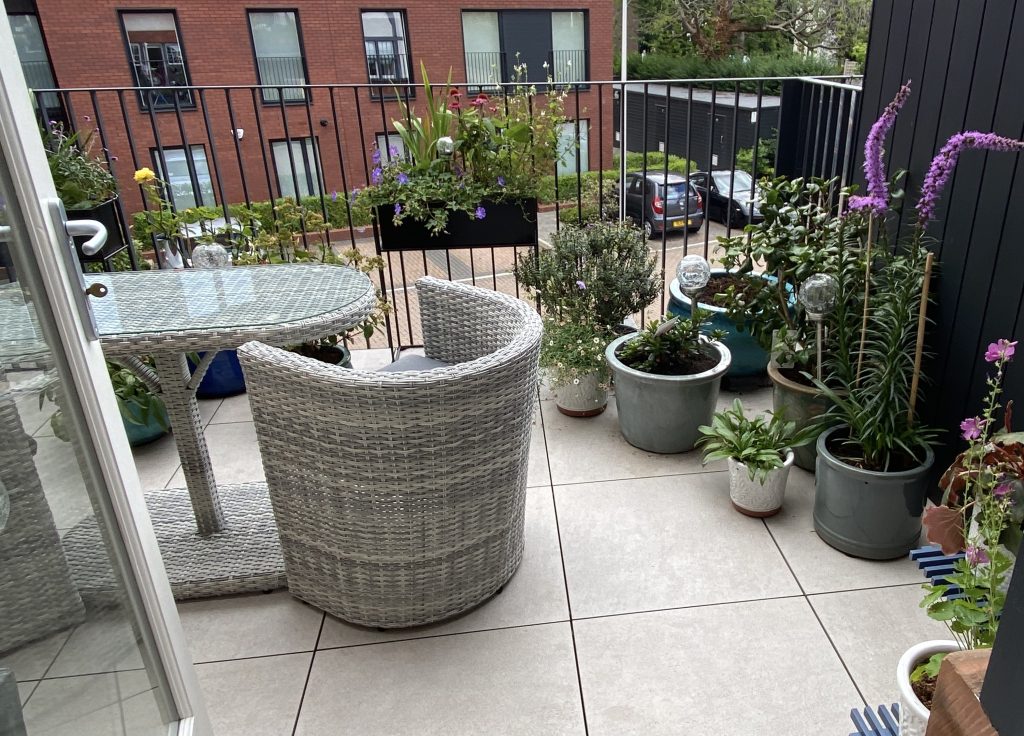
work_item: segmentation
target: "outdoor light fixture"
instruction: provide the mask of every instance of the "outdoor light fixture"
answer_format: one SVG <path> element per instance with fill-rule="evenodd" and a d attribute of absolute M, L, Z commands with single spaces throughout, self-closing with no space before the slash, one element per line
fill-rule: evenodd
<path fill-rule="evenodd" d="M 822 323 L 824 316 L 834 309 L 837 298 L 839 286 L 835 278 L 827 274 L 818 273 L 809 277 L 801 284 L 798 299 L 804 307 L 810 320 L 815 323 L 816 339 L 816 375 L 820 382 L 822 375 L 822 355 L 823 327 Z"/>
<path fill-rule="evenodd" d="M 455 145 L 453 139 L 447 135 L 438 139 L 436 145 L 436 149 L 439 155 L 447 157 L 453 154 Z"/>

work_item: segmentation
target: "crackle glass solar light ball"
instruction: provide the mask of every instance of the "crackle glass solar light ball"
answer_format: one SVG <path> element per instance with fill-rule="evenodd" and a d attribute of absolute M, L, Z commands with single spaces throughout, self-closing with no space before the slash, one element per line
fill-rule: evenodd
<path fill-rule="evenodd" d="M 702 289 L 709 281 L 711 273 L 710 265 L 706 259 L 698 255 L 686 255 L 678 265 L 676 274 L 680 288 L 685 291 Z"/>
<path fill-rule="evenodd" d="M 221 268 L 231 265 L 230 256 L 227 250 L 220 244 L 213 243 L 211 244 L 202 244 L 195 247 L 192 253 L 192 261 L 193 267 L 198 269 Z"/>
<path fill-rule="evenodd" d="M 453 139 L 447 135 L 437 140 L 436 148 L 439 155 L 446 156 L 450 156 L 453 154 L 455 145 Z"/>
<path fill-rule="evenodd" d="M 799 299 L 809 313 L 820 315 L 826 314 L 834 308 L 837 298 L 839 285 L 835 278 L 827 274 L 818 273 L 811 276 L 802 283 L 800 290 Z"/>

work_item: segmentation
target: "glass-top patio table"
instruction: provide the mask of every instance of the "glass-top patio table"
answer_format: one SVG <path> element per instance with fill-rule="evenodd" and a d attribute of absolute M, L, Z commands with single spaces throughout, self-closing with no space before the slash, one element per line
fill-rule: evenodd
<path fill-rule="evenodd" d="M 216 486 L 195 392 L 216 351 L 236 348 L 252 339 L 275 345 L 293 344 L 340 332 L 361 323 L 373 310 L 377 296 L 367 275 L 346 267 L 314 264 L 290 264 L 267 266 L 86 274 L 86 283 L 102 283 L 109 291 L 103 298 L 90 298 L 103 350 L 110 357 L 130 365 L 149 386 L 160 391 L 166 405 L 187 488 L 146 493 L 146 499 L 176 597 L 183 598 L 267 589 L 283 585 L 283 565 L 264 483 Z M 186 356 L 193 352 L 205 353 L 195 370 L 190 370 Z M 149 369 L 138 357 L 152 355 L 156 370 Z"/>

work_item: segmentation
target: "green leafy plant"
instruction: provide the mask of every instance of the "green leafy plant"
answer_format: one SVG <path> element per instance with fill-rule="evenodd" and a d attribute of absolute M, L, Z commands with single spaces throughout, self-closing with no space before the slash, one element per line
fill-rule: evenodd
<path fill-rule="evenodd" d="M 127 423 L 145 426 L 154 420 L 164 431 L 168 429 L 166 409 L 162 398 L 156 393 L 130 369 L 116 362 L 108 361 L 107 368 L 122 417 Z"/>
<path fill-rule="evenodd" d="M 133 223 L 133 237 L 143 241 L 152 238 L 164 239 L 176 245 L 180 241 L 182 227 L 185 223 L 182 217 L 174 208 L 165 193 L 169 191 L 167 183 L 159 179 L 151 169 L 145 167 L 135 172 L 134 179 L 143 189 L 144 195 L 150 208 L 142 213 Z"/>
<path fill-rule="evenodd" d="M 718 355 L 706 345 L 701 336 L 701 329 L 708 324 L 709 313 L 699 309 L 694 309 L 692 318 L 687 320 L 667 316 L 663 321 L 653 320 L 648 326 L 618 348 L 617 358 L 625 365 L 639 371 L 661 375 L 688 375 L 710 369 L 718 363 Z M 709 335 L 712 340 L 718 340 L 725 336 L 722 330 L 712 330 Z"/>
<path fill-rule="evenodd" d="M 62 123 L 53 123 L 49 130 L 42 131 L 49 167 L 58 194 L 68 210 L 91 209 L 117 196 L 117 185 L 103 158 L 93 153 L 94 140 L 92 131 L 82 137 L 81 132 L 67 133 Z"/>
<path fill-rule="evenodd" d="M 544 318 L 544 333 L 539 363 L 546 371 L 554 387 L 577 384 L 586 376 L 596 374 L 600 385 L 607 386 L 611 375 L 603 353 L 615 335 L 606 327 L 587 319 L 566 319 L 550 315 Z"/>
<path fill-rule="evenodd" d="M 743 330 L 749 330 L 764 350 L 772 351 L 780 366 L 810 372 L 813 367 L 815 341 L 814 328 L 796 297 L 803 282 L 813 274 L 822 273 L 861 283 L 862 278 L 854 268 L 840 274 L 847 253 L 860 250 L 861 240 L 866 232 L 867 220 L 862 216 L 835 217 L 833 205 L 837 197 L 848 197 L 851 190 L 838 190 L 838 179 L 803 178 L 791 179 L 780 177 L 760 183 L 760 209 L 764 222 L 747 226 L 744 234 L 720 241 L 724 248 L 722 263 L 725 268 L 741 273 L 752 273 L 756 268 L 772 278 L 757 291 L 731 290 L 719 297 L 729 316 Z M 855 305 L 848 300 L 843 311 L 829 315 L 830 328 L 840 318 L 856 320 Z M 838 335 L 835 329 L 829 329 L 828 336 Z M 847 296 L 856 300 L 857 290 Z"/>
<path fill-rule="evenodd" d="M 552 247 L 536 253 L 528 252 L 521 253 L 514 269 L 516 278 L 530 293 L 536 295 L 547 313 L 563 318 L 582 317 L 606 329 L 620 325 L 627 316 L 640 312 L 658 297 L 661 286 L 661 274 L 657 270 L 657 258 L 647 247 L 642 231 L 628 223 L 597 223 L 582 227 L 565 225 L 552 236 Z"/>
<path fill-rule="evenodd" d="M 371 208 L 389 208 L 397 225 L 408 219 L 424 223 L 432 234 L 444 232 L 451 212 L 462 212 L 478 220 L 487 216 L 483 201 L 515 201 L 538 196 L 540 177 L 553 169 L 559 154 L 559 125 L 563 120 L 562 107 L 566 92 L 553 87 L 545 95 L 537 95 L 536 86 L 517 81 L 503 98 L 492 100 L 483 91 L 468 99 L 449 82 L 436 93 L 423 69 L 423 103 L 427 110 L 420 115 L 414 107 L 400 102 L 401 116 L 393 122 L 409 158 L 403 158 L 395 148 L 374 151 L 370 185 L 357 193 L 356 202 Z M 525 65 L 515 65 L 515 80 L 525 79 Z"/>
<path fill-rule="evenodd" d="M 763 483 L 771 470 L 783 467 L 787 453 L 793 448 L 807 444 L 817 437 L 817 427 L 811 426 L 798 430 L 795 422 L 785 420 L 782 413 L 776 412 L 747 418 L 741 399 L 736 398 L 731 408 L 715 414 L 711 425 L 700 426 L 698 430 L 701 434 L 697 444 L 703 447 L 705 463 L 717 460 L 731 458 L 743 464 L 747 469 L 750 479 Z"/>

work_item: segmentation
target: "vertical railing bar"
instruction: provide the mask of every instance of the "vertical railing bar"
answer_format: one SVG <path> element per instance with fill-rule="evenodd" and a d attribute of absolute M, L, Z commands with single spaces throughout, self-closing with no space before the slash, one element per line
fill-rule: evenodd
<path fill-rule="evenodd" d="M 272 222 L 276 225 L 278 217 L 276 207 L 276 198 L 274 193 L 267 154 L 266 141 L 264 134 L 261 113 L 260 114 L 261 102 L 257 98 L 257 87 L 250 87 L 250 93 L 257 130 L 257 136 L 259 140 L 263 165 L 266 181 Z M 262 100 L 262 89 L 259 96 Z"/>
<path fill-rule="evenodd" d="M 738 120 L 740 108 L 740 83 L 736 82 L 734 88 L 734 95 L 733 118 L 731 135 L 730 166 L 730 181 L 729 202 L 730 216 L 726 216 L 726 238 L 731 237 L 732 224 L 731 207 L 735 192 L 735 177 L 737 162 L 737 153 L 736 148 L 737 140 Z"/>
<path fill-rule="evenodd" d="M 830 171 L 829 179 L 835 179 L 839 170 L 841 150 L 840 146 L 843 115 L 846 105 L 846 90 L 840 90 L 839 95 L 839 104 L 836 110 L 836 120 L 833 145 L 832 146 L 832 164 Z M 829 188 L 829 198 L 828 202 L 830 211 L 834 206 L 833 201 L 838 193 L 834 183 Z"/>
<path fill-rule="evenodd" d="M 313 151 L 313 165 L 321 207 L 321 213 L 326 223 L 329 219 L 326 202 L 325 190 L 326 184 L 326 175 L 321 171 L 320 158 L 320 148 L 318 138 L 314 133 L 314 129 L 310 103 L 312 89 L 303 88 L 304 101 L 310 140 Z M 325 228 L 327 235 L 329 243 L 329 228 Z"/>
<path fill-rule="evenodd" d="M 148 105 L 146 105 L 146 111 L 148 115 L 156 149 L 162 175 L 169 179 L 167 161 L 159 131 L 159 127 L 156 120 L 155 108 L 155 100 L 154 93 L 150 90 L 149 95 Z M 154 253 L 159 253 L 159 248 L 156 242 L 156 235 L 153 234 Z M 169 203 L 172 209 L 176 210 L 173 202 L 173 198 L 168 196 L 170 200 Z"/>
<path fill-rule="evenodd" d="M 642 101 L 643 107 L 641 120 L 642 124 L 642 153 L 641 210 L 640 214 L 641 220 L 640 226 L 643 227 L 647 214 L 648 203 L 647 196 L 649 184 L 648 179 L 648 149 L 649 145 L 648 130 L 650 97 L 649 96 L 649 83 L 644 81 L 643 88 Z M 645 328 L 646 318 L 646 310 L 642 310 L 640 317 L 640 329 Z M 645 246 L 649 249 L 649 243 L 645 235 Z M 652 220 L 651 224 L 652 230 L 654 225 Z M 662 223 L 664 227 L 664 217 Z"/>
<path fill-rule="evenodd" d="M 666 272 L 667 262 L 667 244 L 668 186 L 669 159 L 670 151 L 669 147 L 671 119 L 670 114 L 672 91 L 672 86 L 670 82 L 666 86 L 663 153 L 663 170 L 662 185 L 665 191 L 664 210 L 661 244 L 661 260 L 663 279 Z M 689 186 L 687 182 L 684 186 L 684 222 L 687 218 L 689 206 Z M 662 285 L 660 303 L 660 315 L 664 315 L 666 311 L 666 300 L 665 289 Z"/>
<path fill-rule="evenodd" d="M 685 152 L 686 159 L 685 166 L 686 179 L 688 188 L 692 185 L 690 184 L 691 170 L 691 149 L 692 125 L 693 84 L 689 82 L 687 98 L 688 102 L 687 107 L 686 135 Z M 689 228 L 684 228 L 684 258 L 688 253 Z M 706 229 L 708 226 L 706 217 L 703 217 L 702 225 Z"/>
<path fill-rule="evenodd" d="M 281 114 L 282 125 L 294 191 L 295 206 L 302 207 L 302 200 L 295 162 L 295 157 L 292 149 L 291 140 L 287 117 L 287 108 L 284 96 L 284 86 L 277 86 L 278 102 Z M 300 216 L 299 221 L 304 250 L 308 250 L 308 236 L 304 216 Z M 305 147 L 303 144 L 302 149 L 303 155 L 305 155 Z"/>
<path fill-rule="evenodd" d="M 801 176 L 807 178 L 809 174 L 808 162 L 811 155 L 811 120 L 814 110 L 814 99 L 817 92 L 817 87 L 804 82 L 804 92 L 809 92 L 808 111 L 805 128 L 804 143 L 804 152 L 801 164 Z"/>
<path fill-rule="evenodd" d="M 599 220 L 603 221 L 605 216 L 604 212 L 603 161 L 603 97 L 604 85 L 596 85 L 598 114 L 598 179 L 599 183 L 598 192 L 598 200 Z M 590 135 L 588 132 L 588 146 Z"/>
<path fill-rule="evenodd" d="M 114 164 L 116 157 L 112 156 L 109 149 L 105 128 L 96 90 L 90 90 L 90 99 L 95 117 L 96 127 L 107 168 L 117 182 L 117 169 Z M 127 252 L 132 271 L 138 270 L 138 263 L 134 247 L 131 241 L 131 235 L 127 222 L 123 203 L 120 197 L 115 197 L 115 207 L 119 224 L 127 241 Z"/>
<path fill-rule="evenodd" d="M 208 141 L 210 146 L 210 157 L 213 168 L 213 174 L 217 184 L 218 191 L 220 196 L 222 209 L 224 213 L 226 226 L 231 232 L 231 216 L 228 201 L 224 189 L 217 152 L 207 107 L 207 101 L 205 96 L 206 90 L 201 88 L 197 91 Z"/>
<path fill-rule="evenodd" d="M 855 91 L 850 91 L 850 107 L 845 145 L 844 149 L 843 164 L 841 187 L 848 186 L 850 174 L 849 170 L 852 160 L 853 132 L 854 130 L 858 93 Z"/>
<path fill-rule="evenodd" d="M 574 84 L 575 110 L 575 159 L 577 198 L 577 213 L 578 225 L 582 227 L 583 222 L 581 163 L 582 142 L 580 135 L 580 111 L 579 88 L 579 84 Z"/>
<path fill-rule="evenodd" d="M 393 251 L 387 251 L 387 262 L 388 274 L 390 275 L 392 295 L 392 303 L 397 311 L 397 299 L 394 284 Z M 397 341 L 399 350 L 405 347 L 402 342 L 400 322 L 400 317 L 396 312 L 394 321 Z M 403 284 L 403 295 L 408 309 L 409 289 L 408 285 Z M 412 341 L 412 336 L 410 333 L 410 345 Z"/>
<path fill-rule="evenodd" d="M 830 86 L 829 91 L 825 117 L 825 127 L 822 145 L 821 174 L 821 178 L 827 178 L 824 173 L 829 170 L 828 159 L 829 150 L 828 145 L 831 136 L 832 118 L 835 88 Z"/>
<path fill-rule="evenodd" d="M 751 174 L 752 186 L 751 195 L 752 199 L 756 199 L 755 194 L 757 190 L 758 176 L 758 162 L 760 138 L 760 131 L 763 108 L 763 94 L 764 84 L 763 80 L 759 80 L 757 87 L 756 116 L 752 154 L 752 170 Z M 752 239 L 752 233 L 747 233 L 747 243 L 749 244 Z"/>
<path fill-rule="evenodd" d="M 344 201 L 346 210 L 351 246 L 356 250 L 355 227 L 352 212 L 352 198 L 349 190 L 339 124 L 335 94 L 336 87 L 332 85 L 328 90 L 329 94 L 334 132 L 337 149 Z M 382 281 L 382 289 L 386 287 Z"/>
<path fill-rule="evenodd" d="M 713 151 L 717 95 L 717 86 L 712 84 L 711 89 L 710 123 L 709 130 L 708 151 L 707 162 L 708 166 L 707 187 L 707 195 L 705 199 L 706 216 L 705 217 L 705 230 L 703 258 L 709 259 L 710 244 L 710 230 L 709 223 L 711 192 L 714 185 L 712 176 L 714 155 Z"/>
<path fill-rule="evenodd" d="M 236 131 L 237 127 L 230 92 L 231 88 L 224 88 L 225 99 L 229 120 L 231 127 L 231 137 L 235 150 L 244 200 L 246 204 L 246 208 L 251 211 L 252 202 L 250 197 L 240 144 Z M 254 223 L 250 221 L 250 229 Z"/>
<path fill-rule="evenodd" d="M 117 90 L 118 101 L 126 133 L 126 137 L 132 159 L 133 167 L 136 171 L 141 168 L 139 159 L 124 98 L 124 90 Z M 145 196 L 145 190 L 140 183 L 138 187 L 143 207 L 143 211 L 149 212 L 149 204 Z M 162 266 L 159 249 L 154 248 L 154 256 L 158 269 Z M 130 225 L 128 236 L 134 240 Z"/>
<path fill-rule="evenodd" d="M 191 145 L 185 129 L 184 121 L 181 113 L 180 98 L 178 93 L 172 94 L 174 105 L 175 117 L 181 141 L 183 153 L 193 192 L 193 198 L 197 207 L 200 205 L 200 193 L 198 177 L 192 157 Z M 169 171 L 165 169 L 165 174 L 169 179 Z M 184 240 L 189 240 L 189 238 L 184 238 Z"/>
<path fill-rule="evenodd" d="M 496 258 L 495 256 L 495 247 L 491 245 L 490 249 L 492 270 L 492 280 L 493 290 L 498 291 L 497 280 Z"/>
<path fill-rule="evenodd" d="M 400 264 L 405 296 L 405 308 L 407 319 L 407 324 L 410 340 L 414 342 L 414 330 L 411 321 L 410 293 L 413 286 L 408 283 L 404 261 L 404 251 L 399 251 Z"/>

